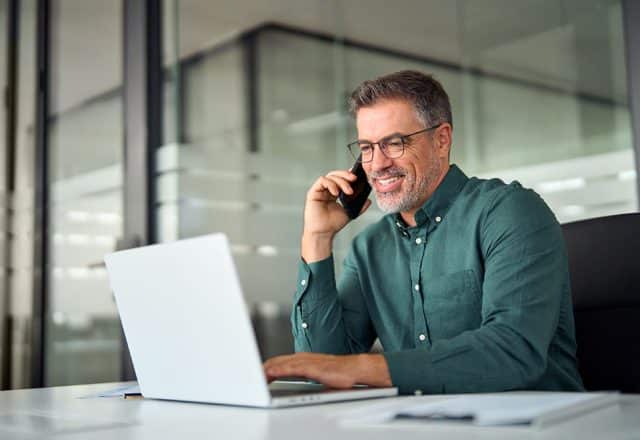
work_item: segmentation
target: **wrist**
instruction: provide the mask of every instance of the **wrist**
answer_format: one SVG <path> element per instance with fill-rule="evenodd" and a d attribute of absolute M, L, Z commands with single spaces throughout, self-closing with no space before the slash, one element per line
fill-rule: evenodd
<path fill-rule="evenodd" d="M 357 383 L 378 387 L 388 387 L 392 386 L 391 378 L 388 366 L 386 360 L 382 354 L 360 354 L 355 356 L 358 374 Z"/>
<path fill-rule="evenodd" d="M 310 263 L 323 260 L 332 255 L 332 246 L 334 234 L 330 233 L 314 233 L 304 232 L 301 241 L 301 255 L 305 262 Z"/>

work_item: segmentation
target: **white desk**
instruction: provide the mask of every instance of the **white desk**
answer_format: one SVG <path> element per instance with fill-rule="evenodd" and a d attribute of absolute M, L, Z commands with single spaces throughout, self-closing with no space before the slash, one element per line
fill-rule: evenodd
<path fill-rule="evenodd" d="M 640 395 L 624 396 L 620 405 L 600 410 L 542 430 L 518 427 L 482 428 L 448 422 L 397 421 L 369 426 L 341 426 L 334 417 L 347 409 L 371 404 L 375 401 L 350 402 L 285 409 L 269 410 L 147 400 L 125 400 L 121 398 L 96 398 L 84 399 L 80 397 L 109 390 L 125 384 L 100 384 L 52 388 L 0 392 L 0 440 L 45 438 L 64 439 L 174 439 L 178 440 L 215 438 L 220 439 L 336 440 L 417 439 L 440 439 L 453 440 L 467 438 L 494 440 L 517 438 L 522 439 L 625 439 L 640 439 Z"/>

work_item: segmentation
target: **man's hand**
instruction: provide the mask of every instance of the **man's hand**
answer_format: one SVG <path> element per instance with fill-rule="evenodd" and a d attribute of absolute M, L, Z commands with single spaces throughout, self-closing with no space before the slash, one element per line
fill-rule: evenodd
<path fill-rule="evenodd" d="M 336 202 L 341 190 L 346 194 L 353 194 L 351 183 L 356 180 L 356 176 L 349 171 L 337 170 L 317 179 L 307 193 L 304 212 L 304 224 L 301 251 L 302 258 L 308 263 L 325 259 L 331 255 L 333 237 L 349 222 L 349 217 L 341 206 Z M 367 201 L 363 207 L 362 213 L 368 208 L 371 202 Z"/>
<path fill-rule="evenodd" d="M 300 376 L 317 381 L 331 388 L 346 389 L 353 387 L 356 383 L 378 387 L 387 387 L 392 385 L 388 367 L 383 355 L 379 354 L 339 355 L 331 355 L 305 352 L 271 358 L 264 363 L 264 370 L 268 381 L 270 382 L 280 377 Z"/>

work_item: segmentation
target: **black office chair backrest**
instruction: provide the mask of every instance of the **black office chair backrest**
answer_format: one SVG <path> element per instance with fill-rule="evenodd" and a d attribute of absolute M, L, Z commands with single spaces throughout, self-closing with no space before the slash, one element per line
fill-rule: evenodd
<path fill-rule="evenodd" d="M 579 369 L 587 390 L 619 390 L 623 392 L 640 392 L 640 213 L 597 218 L 565 224 L 563 230 L 568 252 L 576 329 Z"/>

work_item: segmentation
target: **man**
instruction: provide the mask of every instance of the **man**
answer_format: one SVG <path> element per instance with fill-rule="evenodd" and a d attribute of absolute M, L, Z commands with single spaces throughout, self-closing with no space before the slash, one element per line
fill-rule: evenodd
<path fill-rule="evenodd" d="M 281 376 L 304 376 L 339 389 L 359 383 L 374 386 L 398 386 L 401 393 L 439 393 L 492 392 L 517 389 L 554 390 L 583 390 L 576 366 L 576 348 L 567 259 L 560 227 L 551 211 L 537 194 L 516 183 L 470 178 L 449 161 L 453 126 L 448 96 L 436 79 L 415 71 L 403 71 L 362 83 L 351 96 L 350 106 L 356 121 L 359 140 L 349 146 L 355 154 L 362 153 L 362 163 L 380 208 L 388 214 L 354 238 L 339 281 L 336 286 L 332 254 L 332 239 L 350 220 L 336 201 L 340 191 L 351 194 L 355 175 L 348 171 L 333 171 L 315 181 L 306 196 L 299 276 L 292 318 L 296 354 L 269 359 L 264 366 L 269 381 Z M 385 350 L 382 354 L 368 353 L 377 337 Z"/>

